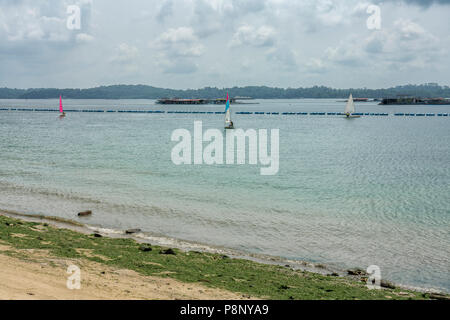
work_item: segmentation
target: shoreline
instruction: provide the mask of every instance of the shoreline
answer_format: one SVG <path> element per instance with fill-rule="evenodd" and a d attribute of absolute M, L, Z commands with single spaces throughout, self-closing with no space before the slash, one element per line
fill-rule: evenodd
<path fill-rule="evenodd" d="M 153 235 L 143 232 L 138 232 L 131 234 L 126 234 L 124 230 L 99 227 L 78 222 L 74 220 L 63 218 L 38 214 L 29 214 L 17 212 L 9 210 L 0 209 L 0 215 L 5 215 L 13 218 L 17 217 L 22 220 L 33 222 L 47 222 L 59 228 L 64 228 L 85 234 L 98 233 L 113 238 L 117 238 L 132 239 L 140 243 L 153 243 L 160 246 L 167 247 L 173 247 L 185 251 L 197 251 L 216 254 L 225 254 L 233 258 L 244 259 L 260 263 L 284 266 L 288 265 L 293 269 L 317 273 L 324 275 L 332 273 L 338 273 L 344 277 L 346 270 L 342 268 L 333 267 L 322 263 L 315 263 L 307 261 L 289 259 L 277 256 L 247 252 L 221 246 L 214 245 L 170 237 L 162 235 Z M 401 287 L 408 289 L 405 285 Z"/>
<path fill-rule="evenodd" d="M 308 271 L 294 268 L 291 264 L 285 264 L 280 260 L 265 260 L 259 261 L 255 258 L 245 257 L 234 255 L 225 249 L 212 252 L 200 251 L 207 247 L 183 248 L 177 249 L 171 245 L 178 258 L 185 268 L 179 271 L 172 271 L 180 268 L 177 264 L 170 263 L 170 255 L 152 254 L 151 264 L 161 264 L 161 259 L 166 270 L 164 276 L 185 283 L 201 283 L 210 288 L 230 291 L 246 297 L 269 299 L 408 299 L 424 299 L 445 297 L 449 296 L 433 290 L 419 291 L 385 282 L 385 286 L 379 290 L 368 290 L 365 285 L 367 275 L 363 273 L 351 276 L 333 273 L 333 275 Z M 141 259 L 140 252 L 135 248 L 141 246 L 149 246 L 151 252 L 167 250 L 167 246 L 156 246 L 136 237 L 123 234 L 107 234 L 97 229 L 99 233 L 95 236 L 97 230 L 75 222 L 57 218 L 46 217 L 41 215 L 31 216 L 14 212 L 0 210 L 1 228 L 9 223 L 3 220 L 15 221 L 26 237 L 22 238 L 8 237 L 8 230 L 3 230 L 1 241 L 4 246 L 5 238 L 8 245 L 17 245 L 21 247 L 26 241 L 28 249 L 39 249 L 43 247 L 67 258 L 80 258 L 79 254 L 67 248 L 67 252 L 60 252 L 60 246 L 48 245 L 51 241 L 45 241 L 46 245 L 42 244 L 44 235 L 38 237 L 41 241 L 31 240 L 25 241 L 29 234 L 35 233 L 35 226 L 47 229 L 55 241 L 65 243 L 68 238 L 82 239 L 85 244 L 76 249 L 83 250 L 95 250 L 97 246 L 96 242 L 109 242 L 98 251 L 103 257 L 108 256 L 107 260 L 98 259 L 95 255 L 91 257 L 81 255 L 82 258 L 117 267 L 122 267 L 147 276 L 154 276 L 154 272 L 141 264 L 136 265 L 130 262 L 117 259 L 118 252 L 112 249 L 116 243 L 126 242 L 129 246 L 125 249 L 126 254 Z M 201 260 L 201 266 L 207 263 L 209 271 L 196 269 L 200 267 L 190 259 L 193 254 Z M 229 272 L 233 277 L 223 280 L 222 275 L 217 275 L 218 272 L 223 273 Z M 260 277 L 264 279 L 254 278 L 256 274 L 248 275 L 258 269 Z M 216 275 L 220 279 L 210 279 Z M 278 283 L 274 284 L 274 279 L 278 279 Z M 248 283 L 255 280 L 257 284 Z M 241 282 L 249 285 L 244 287 Z M 239 278 L 237 273 L 242 273 Z M 293 295 L 287 295 L 289 291 Z M 228 299 L 225 294 L 224 299 Z"/>

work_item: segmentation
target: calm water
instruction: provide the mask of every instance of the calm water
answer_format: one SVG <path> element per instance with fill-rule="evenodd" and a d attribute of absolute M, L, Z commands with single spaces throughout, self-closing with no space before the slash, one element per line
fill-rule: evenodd
<path fill-rule="evenodd" d="M 74 219 L 78 210 L 93 209 L 95 214 L 86 221 L 92 225 L 121 229 L 138 227 L 150 233 L 253 252 L 324 263 L 342 267 L 366 267 L 372 264 L 380 266 L 383 277 L 405 284 L 450 290 L 450 117 L 365 117 L 349 121 L 336 116 L 262 115 L 234 115 L 235 124 L 241 128 L 280 128 L 280 170 L 277 176 L 260 176 L 258 166 L 175 166 L 171 161 L 171 134 L 174 129 L 185 128 L 193 132 L 193 120 L 202 120 L 204 128 L 223 128 L 223 115 L 204 114 L 69 113 L 66 119 L 59 120 L 56 113 L 0 111 L 0 208 L 30 213 L 38 213 Z M 342 112 L 345 103 L 329 100 L 266 100 L 257 105 L 234 106 L 232 111 L 327 112 Z M 155 106 L 154 101 L 138 100 L 66 100 L 65 109 L 79 109 L 188 110 L 222 111 L 222 106 Z M 378 106 L 373 103 L 356 104 L 359 112 L 415 112 L 450 113 L 449 106 Z M 0 107 L 33 107 L 58 108 L 58 100 L 0 100 Z"/>

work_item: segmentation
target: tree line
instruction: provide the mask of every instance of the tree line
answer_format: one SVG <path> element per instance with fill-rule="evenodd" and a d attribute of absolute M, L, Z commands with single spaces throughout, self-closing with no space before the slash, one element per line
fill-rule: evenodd
<path fill-rule="evenodd" d="M 103 86 L 85 89 L 68 89 L 46 88 L 22 89 L 0 88 L 0 99 L 50 99 L 59 98 L 60 94 L 64 99 L 148 99 L 171 98 L 203 98 L 212 99 L 226 96 L 227 91 L 232 97 L 244 96 L 259 99 L 278 99 L 313 98 L 347 98 L 351 92 L 354 97 L 367 98 L 381 98 L 403 96 L 413 96 L 427 98 L 443 97 L 446 98 L 450 97 L 450 87 L 446 86 L 441 86 L 434 83 L 417 85 L 405 85 L 382 89 L 353 88 L 343 89 L 338 89 L 322 86 L 315 86 L 307 88 L 282 88 L 262 86 L 252 86 L 227 88 L 207 87 L 199 89 L 192 89 L 180 90 L 160 88 L 144 85 L 119 85 Z"/>

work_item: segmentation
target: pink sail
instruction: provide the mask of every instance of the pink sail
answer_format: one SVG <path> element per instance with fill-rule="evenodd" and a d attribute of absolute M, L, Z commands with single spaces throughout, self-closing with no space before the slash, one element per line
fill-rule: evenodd
<path fill-rule="evenodd" d="M 60 113 L 63 113 L 62 98 L 60 95 L 60 100 L 59 109 Z"/>
<path fill-rule="evenodd" d="M 227 91 L 226 106 L 225 112 L 227 112 L 229 110 L 230 106 L 230 102 L 228 93 Z"/>

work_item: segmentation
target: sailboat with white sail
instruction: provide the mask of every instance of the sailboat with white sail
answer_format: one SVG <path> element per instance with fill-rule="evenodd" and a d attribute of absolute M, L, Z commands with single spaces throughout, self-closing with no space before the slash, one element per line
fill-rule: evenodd
<path fill-rule="evenodd" d="M 229 94 L 227 93 L 226 105 L 225 112 L 225 129 L 234 129 L 234 125 L 231 119 L 231 114 L 230 103 Z"/>
<path fill-rule="evenodd" d="M 350 95 L 347 102 L 344 113 L 345 113 L 347 119 L 348 118 L 356 118 L 360 117 L 358 115 L 354 115 L 355 111 L 355 107 L 352 95 L 351 93 Z"/>

